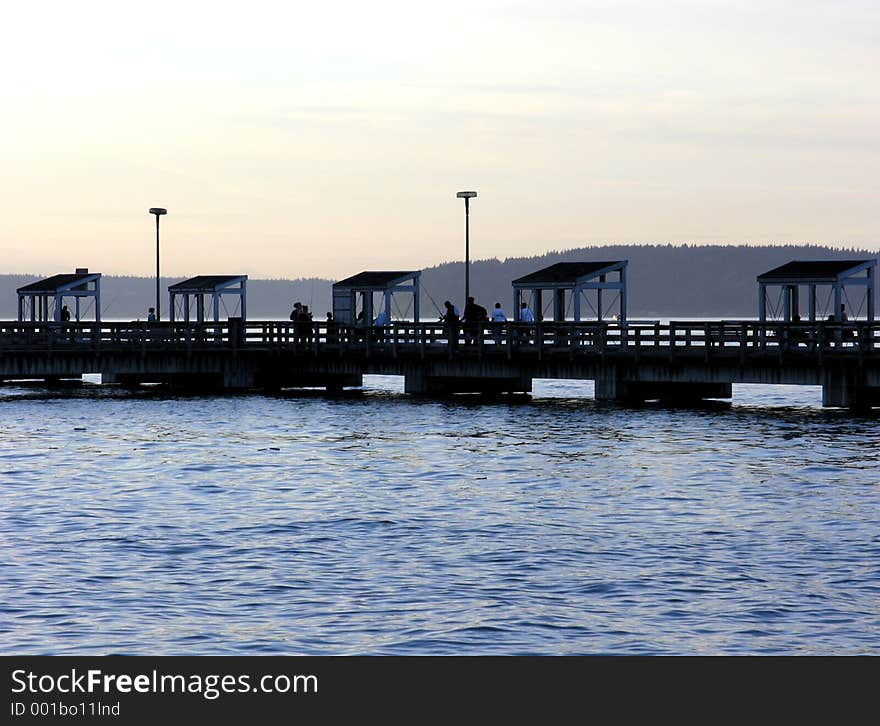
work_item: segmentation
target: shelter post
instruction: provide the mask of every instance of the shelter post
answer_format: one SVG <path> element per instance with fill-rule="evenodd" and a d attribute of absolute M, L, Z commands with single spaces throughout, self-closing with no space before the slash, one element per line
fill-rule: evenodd
<path fill-rule="evenodd" d="M 759 283 L 759 297 L 758 301 L 759 311 L 759 321 L 766 322 L 766 285 L 762 283 Z"/>

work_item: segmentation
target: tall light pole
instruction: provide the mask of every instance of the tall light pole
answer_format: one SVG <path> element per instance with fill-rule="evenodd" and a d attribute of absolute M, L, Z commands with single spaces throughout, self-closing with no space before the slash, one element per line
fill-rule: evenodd
<path fill-rule="evenodd" d="M 149 213 L 156 215 L 156 299 L 155 306 L 156 320 L 160 321 L 160 258 L 159 235 L 159 225 L 160 217 L 167 214 L 167 210 L 163 208 L 149 208 Z"/>
<path fill-rule="evenodd" d="M 469 296 L 469 202 L 470 198 L 477 197 L 477 191 L 459 191 L 455 197 L 464 199 L 465 203 L 465 213 L 466 223 L 465 230 L 466 234 L 465 257 L 465 298 L 464 303 L 467 304 Z"/>

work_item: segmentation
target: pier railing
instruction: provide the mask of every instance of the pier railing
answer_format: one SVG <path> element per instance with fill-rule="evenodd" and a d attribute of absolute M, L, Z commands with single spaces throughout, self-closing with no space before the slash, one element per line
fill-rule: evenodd
<path fill-rule="evenodd" d="M 741 320 L 715 321 L 542 322 L 537 324 L 515 323 L 446 326 L 440 323 L 399 322 L 385 327 L 351 327 L 322 321 L 309 324 L 281 321 L 242 321 L 234 320 L 215 323 L 40 323 L 0 322 L 0 356 L 7 352 L 106 351 L 280 350 L 300 354 L 324 354 L 363 356 L 427 355 L 533 357 L 560 355 L 701 356 L 707 359 L 772 355 L 815 356 L 880 356 L 880 323 L 819 321 L 795 324 Z"/>

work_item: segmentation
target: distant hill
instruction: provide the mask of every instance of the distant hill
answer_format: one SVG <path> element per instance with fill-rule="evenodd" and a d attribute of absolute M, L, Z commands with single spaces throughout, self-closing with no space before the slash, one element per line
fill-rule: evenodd
<path fill-rule="evenodd" d="M 472 295 L 487 308 L 498 300 L 509 313 L 514 300 L 509 281 L 557 262 L 578 261 L 627 260 L 628 310 L 629 317 L 711 317 L 732 316 L 751 317 L 757 315 L 757 275 L 792 260 L 863 259 L 879 257 L 877 251 L 832 248 L 823 246 L 667 245 L 615 245 L 588 247 L 549 253 L 534 257 L 485 260 L 471 263 L 470 279 Z M 463 297 L 463 263 L 448 263 L 423 270 L 422 284 L 440 306 L 447 297 L 459 302 Z M 427 318 L 433 307 L 429 301 L 423 304 L 423 317 Z M 848 309 L 858 310 L 858 303 L 854 298 Z M 863 294 L 850 291 L 852 297 Z"/>
<path fill-rule="evenodd" d="M 578 248 L 531 257 L 482 260 L 471 262 L 471 292 L 487 309 L 499 300 L 509 314 L 512 303 L 511 280 L 560 261 L 628 259 L 629 316 L 634 317 L 749 317 L 757 315 L 757 275 L 791 260 L 859 259 L 878 257 L 878 251 L 832 248 L 822 246 L 617 245 Z M 253 319 L 286 318 L 294 301 L 298 300 L 310 306 L 317 320 L 330 310 L 332 281 L 322 279 L 272 280 L 250 279 L 248 283 L 248 318 Z M 102 281 L 102 316 L 106 319 L 143 319 L 155 296 L 155 280 L 150 278 L 103 276 Z M 435 320 L 445 298 L 462 304 L 464 271 L 462 262 L 450 262 L 423 270 L 421 308 L 423 320 Z M 15 289 L 40 278 L 34 275 L 0 275 L 0 317 L 13 320 L 17 314 Z M 864 306 L 861 293 L 851 291 L 850 310 L 854 313 Z M 162 280 L 163 294 L 167 285 L 177 282 L 182 278 Z M 167 294 L 162 301 L 164 311 L 168 304 Z M 223 311 L 225 315 L 238 313 L 233 309 Z M 233 306 L 231 297 L 224 304 Z"/>

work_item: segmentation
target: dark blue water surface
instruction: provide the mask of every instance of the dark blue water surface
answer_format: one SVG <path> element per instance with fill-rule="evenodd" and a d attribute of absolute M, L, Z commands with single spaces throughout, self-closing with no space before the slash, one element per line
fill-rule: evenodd
<path fill-rule="evenodd" d="M 734 402 L 687 409 L 597 404 L 589 382 L 538 382 L 532 399 L 498 403 L 471 396 L 436 402 L 405 397 L 400 379 L 374 377 L 364 393 L 334 398 L 313 394 L 178 397 L 154 389 L 128 393 L 97 385 L 59 391 L 7 385 L 0 392 L 0 547 L 0 650 L 8 654 L 877 654 L 880 643 L 880 419 L 820 409 L 818 388 L 736 386 Z"/>

